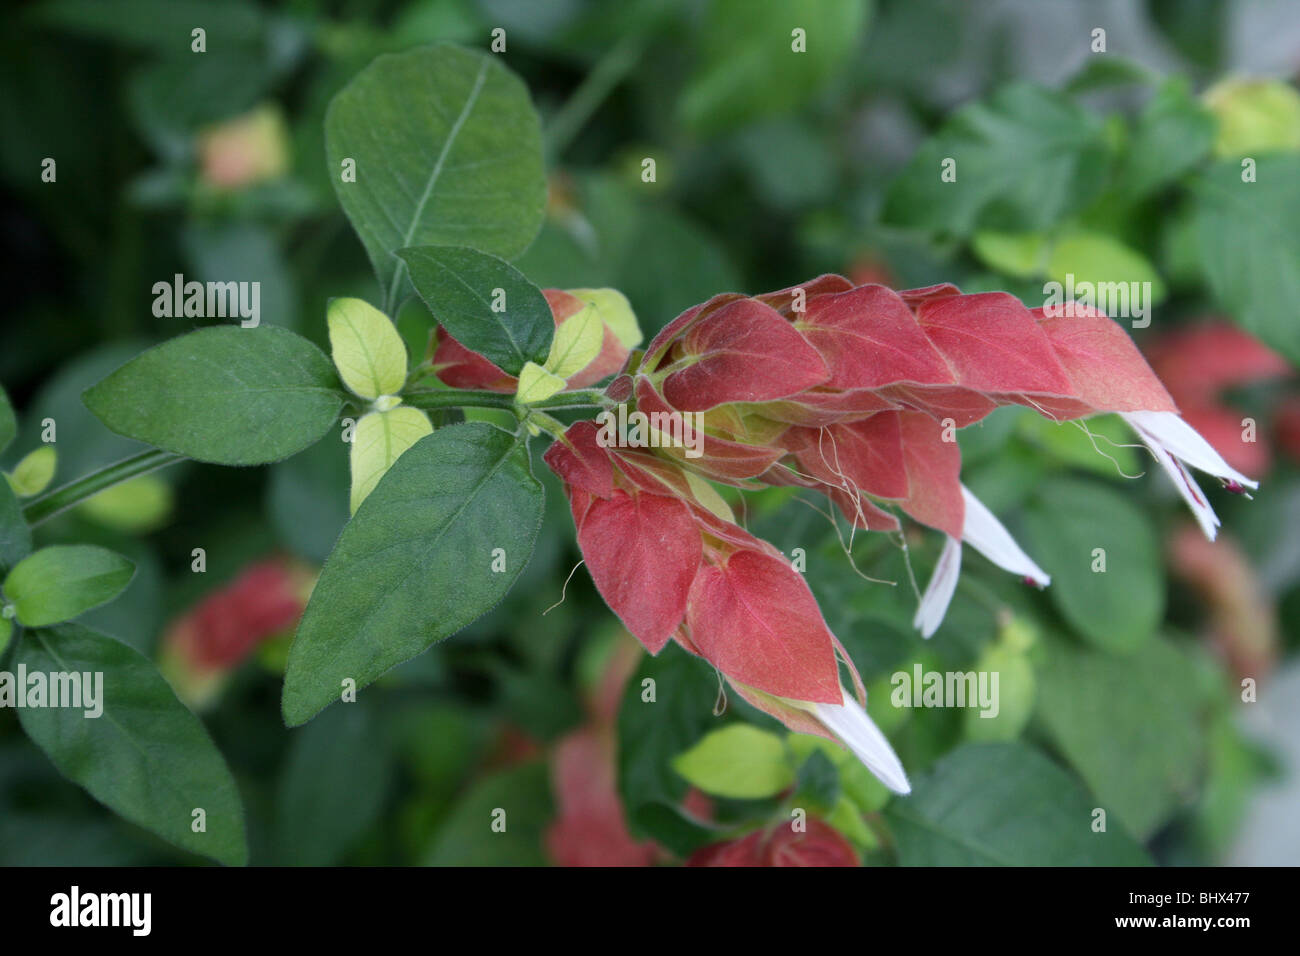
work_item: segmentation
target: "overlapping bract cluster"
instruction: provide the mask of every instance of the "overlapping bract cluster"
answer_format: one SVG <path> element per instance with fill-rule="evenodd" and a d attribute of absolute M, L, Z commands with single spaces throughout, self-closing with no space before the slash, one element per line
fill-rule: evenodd
<path fill-rule="evenodd" d="M 956 585 L 964 542 L 1000 566 L 1041 586 L 1050 582 L 990 511 L 962 486 L 956 429 L 975 423 L 1001 404 L 1025 405 L 1058 422 L 1110 411 L 1122 415 L 1172 478 L 1211 539 L 1218 522 L 1185 464 L 1218 476 L 1233 491 L 1252 485 L 1179 418 L 1169 395 L 1122 328 L 1105 315 L 1071 305 L 1060 314 L 1029 309 L 1007 293 L 964 294 L 950 284 L 900 292 L 829 275 L 761 296 L 720 295 L 683 313 L 662 330 L 643 352 L 634 352 L 606 391 L 611 400 L 632 406 L 651 423 L 649 447 L 627 447 L 634 438 L 578 422 L 547 452 L 546 461 L 565 483 L 584 559 L 603 598 L 652 654 L 672 640 L 712 663 L 745 698 L 795 730 L 839 738 L 892 789 L 907 792 L 907 778 L 887 742 L 860 705 L 862 684 L 802 577 L 775 548 L 740 528 L 708 480 L 740 486 L 798 486 L 823 491 L 858 529 L 895 530 L 902 514 L 944 533 L 947 539 L 914 621 L 926 637 L 938 629 Z M 857 700 L 840 687 L 841 660 L 857 689 Z"/>

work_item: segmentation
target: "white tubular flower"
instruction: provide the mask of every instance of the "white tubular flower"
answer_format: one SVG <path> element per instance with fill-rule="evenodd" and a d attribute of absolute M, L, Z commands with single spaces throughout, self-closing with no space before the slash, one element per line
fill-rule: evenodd
<path fill-rule="evenodd" d="M 1222 456 L 1178 415 L 1172 412 L 1141 411 L 1120 414 L 1122 418 L 1135 430 L 1173 481 L 1176 488 L 1187 503 L 1208 539 L 1214 541 L 1220 521 L 1184 464 L 1219 478 L 1229 489 L 1237 491 L 1257 488 L 1258 484 L 1229 466 Z"/>
<path fill-rule="evenodd" d="M 1032 561 L 988 508 L 963 486 L 962 490 L 965 504 L 962 538 L 961 542 L 949 536 L 913 620 L 913 624 L 925 638 L 931 637 L 941 624 L 953 596 L 960 572 L 962 543 L 969 544 L 1001 568 L 1016 574 L 1041 588 L 1050 584 L 1050 576 Z"/>
<path fill-rule="evenodd" d="M 851 693 L 844 691 L 842 705 L 800 701 L 787 702 L 811 714 L 842 741 L 867 769 L 895 793 L 908 794 L 911 789 L 906 773 L 899 759 L 884 735 Z"/>
<path fill-rule="evenodd" d="M 1050 578 L 1020 547 L 1007 530 L 988 508 L 963 485 L 962 489 L 965 505 L 962 540 L 973 547 L 998 566 L 1031 581 L 1040 588 L 1050 584 Z"/>
<path fill-rule="evenodd" d="M 919 629 L 925 638 L 931 637 L 941 624 L 956 588 L 961 566 L 961 542 L 947 535 L 945 544 L 913 620 L 913 626 Z"/>

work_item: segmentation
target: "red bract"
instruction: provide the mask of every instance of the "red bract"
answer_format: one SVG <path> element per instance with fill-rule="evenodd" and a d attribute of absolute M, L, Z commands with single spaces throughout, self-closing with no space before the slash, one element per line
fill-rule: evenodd
<path fill-rule="evenodd" d="M 1285 360 L 1236 326 L 1220 321 L 1181 330 L 1158 338 L 1149 349 L 1152 364 L 1180 406 L 1183 417 L 1237 468 L 1244 471 L 1266 472 L 1270 463 L 1269 438 L 1259 428 L 1250 440 L 1244 440 L 1243 415 L 1226 402 L 1222 393 L 1229 388 L 1287 377 L 1291 370 Z M 1286 434 L 1287 414 L 1283 405 L 1278 411 L 1275 426 L 1282 437 Z"/>
<path fill-rule="evenodd" d="M 795 831 L 791 825 L 783 825 L 772 831 L 757 831 L 739 839 L 712 844 L 696 851 L 685 864 L 692 867 L 857 867 L 860 861 L 855 850 L 837 831 L 820 820 L 807 819 L 805 831 Z"/>
<path fill-rule="evenodd" d="M 1232 490 L 1255 487 L 1177 416 L 1173 401 L 1124 331 L 1105 315 L 1074 307 L 1068 314 L 1029 309 L 1003 292 L 965 295 L 949 284 L 897 293 L 878 284 L 855 287 L 840 276 L 822 276 L 802 285 L 755 297 L 720 295 L 674 319 L 608 388 L 609 399 L 622 404 L 617 417 L 573 426 L 547 453 L 547 461 L 565 483 L 583 553 L 599 591 L 636 637 L 654 654 L 670 639 L 711 662 L 744 698 L 796 730 L 839 738 L 891 787 L 906 793 L 906 777 L 883 735 L 839 684 L 837 650 L 854 673 L 801 577 L 775 549 L 733 524 L 726 506 L 699 476 L 743 487 L 757 482 L 820 489 L 860 528 L 897 529 L 891 507 L 945 534 L 945 542 L 913 623 L 928 637 L 939 627 L 957 583 L 965 543 L 1005 569 L 1042 587 L 1050 580 L 984 505 L 962 486 L 955 429 L 977 421 L 1000 404 L 1021 404 L 1057 421 L 1116 411 L 1131 425 L 1175 483 L 1210 539 L 1219 522 L 1185 466 L 1217 475 Z M 649 418 L 655 447 L 633 449 L 628 409 Z"/>
<path fill-rule="evenodd" d="M 246 567 L 232 583 L 210 594 L 169 626 L 162 640 L 162 667 L 181 695 L 196 706 L 206 702 L 219 686 L 222 678 L 246 659 L 258 645 L 295 625 L 305 606 L 312 576 L 305 569 L 282 559 L 270 558 Z"/>

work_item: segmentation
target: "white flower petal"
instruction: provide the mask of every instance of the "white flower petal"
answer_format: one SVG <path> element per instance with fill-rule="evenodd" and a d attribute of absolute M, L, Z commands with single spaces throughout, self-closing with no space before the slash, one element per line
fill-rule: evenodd
<path fill-rule="evenodd" d="M 965 514 L 962 536 L 963 543 L 969 544 L 998 566 L 1015 574 L 1032 579 L 1040 588 L 1050 584 L 1050 577 L 1028 557 L 993 513 L 963 485 L 962 490 L 965 503 Z"/>
<path fill-rule="evenodd" d="M 1258 482 L 1251 480 L 1231 467 L 1213 447 L 1177 414 L 1172 412 L 1140 411 L 1120 414 L 1124 419 L 1139 432 L 1148 445 L 1156 442 L 1177 458 L 1197 469 L 1220 478 L 1233 480 L 1248 488 L 1258 488 Z"/>
<path fill-rule="evenodd" d="M 816 703 L 807 706 L 813 714 L 852 751 L 865 766 L 891 790 L 900 794 L 908 794 L 911 789 L 905 770 L 887 739 L 850 693 L 843 692 L 843 705 Z"/>
<path fill-rule="evenodd" d="M 947 535 L 945 544 L 913 620 L 913 625 L 921 631 L 923 637 L 930 638 L 942 622 L 955 590 L 960 572 L 961 554 L 961 542 Z"/>
<path fill-rule="evenodd" d="M 1215 540 L 1220 521 L 1194 479 L 1181 462 L 1176 458 L 1162 445 L 1142 429 L 1138 429 L 1138 433 L 1151 450 L 1158 461 L 1173 481 L 1175 486 L 1192 511 L 1194 516 L 1209 540 Z"/>

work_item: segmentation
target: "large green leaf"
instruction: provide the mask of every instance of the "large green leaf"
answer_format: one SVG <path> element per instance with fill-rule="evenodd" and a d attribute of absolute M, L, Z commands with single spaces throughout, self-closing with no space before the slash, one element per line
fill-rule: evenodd
<path fill-rule="evenodd" d="M 225 326 L 204 329 L 170 340 L 136 357 L 83 394 L 85 403 L 112 431 L 197 460 L 229 465 L 259 464 L 286 458 L 319 440 L 335 421 L 343 400 L 332 364 L 316 346 L 294 333 L 270 327 L 246 329 Z"/>
<path fill-rule="evenodd" d="M 1300 365 L 1300 322 L 1295 321 L 1295 308 L 1300 299 L 1300 232 L 1295 227 L 1300 218 L 1300 155 L 1258 156 L 1255 182 L 1242 182 L 1242 168 L 1235 160 L 1213 165 L 1200 177 L 1194 187 L 1195 201 L 1194 221 L 1201 267 L 1217 300 L 1237 322 L 1292 361 Z"/>
<path fill-rule="evenodd" d="M 1165 590 L 1162 559 L 1154 531 L 1145 514 L 1112 488 L 1070 478 L 1055 478 L 1041 484 L 1024 517 L 1028 551 L 1053 578 L 1048 593 L 1065 618 L 1082 635 L 1102 649 L 1114 652 L 1132 652 L 1149 638 L 1163 615 Z"/>
<path fill-rule="evenodd" d="M 1108 150 L 1101 121 L 1062 94 L 1019 82 L 998 91 L 986 102 L 978 102 L 960 109 L 933 138 L 924 143 L 889 188 L 883 214 L 886 223 L 964 236 L 979 228 L 1012 232 L 1046 229 L 1087 203 L 1100 189 L 1106 177 Z M 946 181 L 940 176 L 946 160 L 955 160 L 955 181 Z"/>
<path fill-rule="evenodd" d="M 443 44 L 379 57 L 349 83 L 331 102 L 325 122 L 329 172 L 342 207 L 361 239 L 383 287 L 386 311 L 398 300 L 405 265 L 392 254 L 412 245 L 462 244 L 511 259 L 526 249 L 540 227 L 544 211 L 545 181 L 540 123 L 524 84 L 494 56 Z M 344 161 L 355 162 L 355 182 L 343 181 Z"/>
<path fill-rule="evenodd" d="M 470 623 L 502 600 L 529 559 L 543 513 L 543 486 L 532 476 L 524 446 L 508 433 L 482 422 L 445 427 L 417 443 L 402 455 L 357 510 L 327 560 L 300 625 L 289 658 L 282 708 L 287 724 L 299 725 L 339 698 L 347 679 L 359 688 Z M 504 571 L 493 571 L 495 549 L 504 551 Z"/>
<path fill-rule="evenodd" d="M 1074 778 L 1037 751 L 1018 743 L 966 744 L 945 757 L 926 775 L 915 781 L 910 797 L 892 802 L 887 811 L 902 865 L 981 866 L 987 865 L 1110 866 L 1144 865 L 1150 862 L 1143 850 L 1121 827 L 1108 820 L 1106 832 L 1093 832 L 1095 802 Z"/>
<path fill-rule="evenodd" d="M 425 246 L 401 250 L 399 255 L 409 268 L 412 284 L 433 315 L 463 346 L 482 354 L 511 375 L 518 375 L 526 361 L 545 362 L 556 326 L 549 306 L 541 291 L 513 267 L 500 258 L 470 248 L 446 246 Z M 493 309 L 498 301 L 505 311 Z"/>
<path fill-rule="evenodd" d="M 1197 715 L 1197 673 L 1191 662 L 1163 638 L 1152 639 L 1134 655 L 1118 657 L 1079 647 L 1058 638 L 1046 641 L 1047 653 L 1038 677 L 1037 714 L 1054 744 L 1104 803 L 1139 837 L 1146 839 L 1181 806 L 1193 798 L 1201 776 L 1203 752 L 1203 719 Z"/>
<path fill-rule="evenodd" d="M 3 581 L 4 598 L 14 605 L 18 622 L 27 627 L 43 627 L 69 620 L 116 597 L 130 582 L 134 574 L 134 563 L 109 549 L 93 545 L 56 545 L 43 548 L 20 561 Z"/>
<path fill-rule="evenodd" d="M 181 702 L 149 660 L 120 641 L 73 623 L 46 629 L 24 631 L 15 656 L 15 667 L 24 666 L 27 672 L 102 674 L 102 715 L 90 718 L 81 707 L 23 707 L 17 711 L 23 729 L 64 774 L 118 814 L 182 848 L 228 864 L 241 865 L 247 861 L 242 805 L 233 777 L 202 724 Z M 201 818 L 204 832 L 194 832 Z"/>

